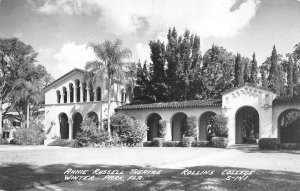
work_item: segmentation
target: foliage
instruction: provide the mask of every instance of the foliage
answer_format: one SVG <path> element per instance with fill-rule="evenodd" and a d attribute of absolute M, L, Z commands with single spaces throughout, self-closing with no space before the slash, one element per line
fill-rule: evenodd
<path fill-rule="evenodd" d="M 294 150 L 300 150 L 300 143 L 280 143 L 279 147 L 281 148 L 279 149 Z"/>
<path fill-rule="evenodd" d="M 213 115 L 213 120 L 212 124 L 213 130 L 216 136 L 219 137 L 228 137 L 228 134 L 229 130 L 227 126 L 228 120 L 228 118 L 222 115 L 215 115 L 214 117 Z"/>
<path fill-rule="evenodd" d="M 152 145 L 152 141 L 145 141 L 147 142 L 143 142 L 143 147 L 151 147 Z"/>
<path fill-rule="evenodd" d="M 19 143 L 17 144 L 26 145 L 38 145 L 43 144 L 44 140 L 46 139 L 44 131 L 44 127 L 43 122 L 41 118 L 35 118 L 31 119 L 29 127 L 25 128 L 19 128 L 15 133 L 15 140 Z"/>
<path fill-rule="evenodd" d="M 160 138 L 164 138 L 167 133 L 167 130 L 166 121 L 159 120 L 159 136 Z"/>
<path fill-rule="evenodd" d="M 89 118 L 84 120 L 81 126 L 81 131 L 77 133 L 75 139 L 75 143 L 73 147 L 101 147 L 110 145 L 112 142 L 111 137 L 110 139 L 109 134 L 106 130 L 102 129 L 99 130 L 96 124 Z"/>
<path fill-rule="evenodd" d="M 182 143 L 184 147 L 191 147 L 192 143 L 195 139 L 195 137 L 183 137 L 182 139 Z"/>
<path fill-rule="evenodd" d="M 276 138 L 263 138 L 259 139 L 259 148 L 262 149 L 276 149 L 278 148 L 279 140 Z"/>
<path fill-rule="evenodd" d="M 136 146 L 140 145 L 143 139 L 145 138 L 148 128 L 144 123 L 138 120 L 135 120 L 131 118 L 127 115 L 123 113 L 118 113 L 111 116 L 111 126 L 112 132 L 117 133 L 115 134 L 119 137 L 120 141 L 123 145 L 132 146 Z"/>
<path fill-rule="evenodd" d="M 219 148 L 227 148 L 228 144 L 228 138 L 222 137 L 213 137 L 211 141 L 211 143 L 212 147 Z"/>
<path fill-rule="evenodd" d="M 255 53 L 253 53 L 251 64 L 251 68 L 250 83 L 251 83 L 255 85 L 258 85 L 259 80 L 258 79 L 258 70 L 256 58 Z"/>
<path fill-rule="evenodd" d="M 184 136 L 189 137 L 196 137 L 197 135 L 197 118 L 194 116 L 188 116 L 185 121 L 184 126 Z"/>
<path fill-rule="evenodd" d="M 209 141 L 199 141 L 197 140 L 196 142 L 196 140 L 192 142 L 192 147 L 208 147 L 210 143 Z"/>
<path fill-rule="evenodd" d="M 162 147 L 163 146 L 164 138 L 153 138 L 152 144 L 151 145 L 155 147 Z"/>
<path fill-rule="evenodd" d="M 237 55 L 235 59 L 235 84 L 238 86 L 244 84 L 244 74 L 245 66 L 243 61 L 242 63 L 241 56 L 238 52 Z"/>
<path fill-rule="evenodd" d="M 121 40 L 117 39 L 116 41 L 112 42 L 107 40 L 100 44 L 98 43 L 91 42 L 87 45 L 94 50 L 95 55 L 97 56 L 97 60 L 86 63 L 85 70 L 87 71 L 86 76 L 87 78 L 91 78 L 93 82 L 92 85 L 100 84 L 104 83 L 108 90 L 108 107 L 107 112 L 108 112 L 107 116 L 110 116 L 110 112 L 111 92 L 111 86 L 118 80 L 124 80 L 125 78 L 124 66 L 124 62 L 123 62 L 125 58 L 129 58 L 131 56 L 131 52 L 128 48 L 123 49 Z M 108 118 L 108 132 L 110 132 L 110 118 Z"/>
<path fill-rule="evenodd" d="M 300 111 L 298 110 L 288 110 L 280 117 L 279 122 L 280 128 L 281 142 L 286 143 L 300 143 L 300 138 L 299 140 L 300 133 L 299 129 L 300 119 Z"/>
<path fill-rule="evenodd" d="M 180 141 L 166 141 L 164 142 L 163 143 L 163 147 L 181 147 L 182 146 L 182 142 Z"/>

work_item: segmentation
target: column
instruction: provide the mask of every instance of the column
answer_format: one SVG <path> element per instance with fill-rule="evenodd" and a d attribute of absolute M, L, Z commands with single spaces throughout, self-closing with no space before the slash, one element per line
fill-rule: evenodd
<path fill-rule="evenodd" d="M 91 88 L 87 87 L 87 99 L 86 97 L 87 100 L 85 101 L 90 102 L 90 89 Z"/>
<path fill-rule="evenodd" d="M 61 92 L 60 103 L 64 103 L 64 93 L 63 89 L 59 92 Z"/>
<path fill-rule="evenodd" d="M 73 103 L 77 103 L 77 89 L 74 83 L 73 85 Z"/>
<path fill-rule="evenodd" d="M 80 102 L 83 102 L 83 97 L 84 91 L 83 84 L 80 84 Z"/>
<path fill-rule="evenodd" d="M 73 122 L 72 118 L 69 118 L 68 122 L 69 124 L 69 140 L 72 140 L 73 138 Z"/>
<path fill-rule="evenodd" d="M 66 90 L 67 96 L 67 103 L 70 103 L 70 90 Z"/>
<path fill-rule="evenodd" d="M 165 136 L 165 140 L 168 141 L 172 141 L 172 130 L 171 123 L 167 121 L 166 125 L 167 133 Z"/>

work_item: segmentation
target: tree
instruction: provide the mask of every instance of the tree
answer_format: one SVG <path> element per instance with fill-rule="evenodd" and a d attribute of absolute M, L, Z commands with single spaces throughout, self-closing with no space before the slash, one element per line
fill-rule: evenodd
<path fill-rule="evenodd" d="M 206 52 L 203 57 L 203 65 L 201 69 L 202 76 L 204 88 L 203 93 L 203 99 L 212 99 L 221 98 L 221 93 L 233 87 L 234 83 L 233 84 L 234 76 L 234 57 L 232 53 L 228 52 L 222 47 L 216 45 L 212 45 L 212 47 L 208 50 Z"/>
<path fill-rule="evenodd" d="M 281 68 L 279 64 L 279 57 L 276 50 L 275 46 L 274 44 L 270 60 L 270 69 L 268 79 L 268 87 L 279 95 L 283 90 L 283 83 L 282 72 Z"/>
<path fill-rule="evenodd" d="M 41 77 L 45 73 L 42 73 L 43 66 L 39 65 L 37 66 L 35 65 L 37 54 L 30 45 L 28 45 L 16 38 L 0 38 L 0 65 L 1 63 L 0 72 L 0 132 L 2 132 L 2 115 L 5 114 L 9 107 L 14 106 L 18 109 L 22 108 L 24 110 L 30 102 L 35 102 L 35 100 L 28 99 L 28 95 L 33 96 L 37 90 L 37 88 L 28 89 L 29 92 L 25 92 L 26 88 L 29 88 L 31 83 L 35 83 L 40 91 L 47 80 L 47 84 L 51 79 L 50 74 L 49 76 L 48 72 L 46 77 Z M 10 104 L 6 109 L 7 110 L 3 110 L 3 103 Z M 43 83 L 37 83 L 37 79 L 43 79 Z M 27 116 L 28 120 L 30 118 Z"/>
<path fill-rule="evenodd" d="M 107 40 L 102 43 L 97 43 L 91 42 L 86 46 L 92 48 L 97 58 L 97 60 L 86 63 L 85 70 L 88 72 L 93 74 L 92 78 L 93 80 L 93 84 L 95 85 L 104 81 L 106 86 L 108 90 L 108 106 L 107 110 L 108 116 L 107 124 L 108 128 L 108 132 L 110 132 L 110 116 L 111 94 L 111 86 L 118 80 L 124 80 L 125 78 L 124 68 L 124 64 L 123 60 L 130 57 L 132 53 L 129 49 L 125 48 L 123 50 L 121 40 L 118 39 L 113 42 Z"/>
<path fill-rule="evenodd" d="M 294 63 L 292 57 L 289 57 L 287 71 L 287 77 L 288 93 L 291 95 L 293 95 L 293 85 L 294 87 L 293 75 Z"/>
<path fill-rule="evenodd" d="M 133 99 L 134 95 L 134 87 L 136 86 L 137 72 L 137 68 L 136 63 L 132 62 L 128 62 L 130 63 L 127 63 L 125 74 L 126 78 L 128 81 L 128 88 L 130 91 L 130 95 L 132 99 L 131 100 Z"/>
<path fill-rule="evenodd" d="M 242 58 L 242 62 L 244 66 L 244 70 L 243 74 L 245 75 L 243 75 L 244 83 L 250 83 L 251 73 L 251 67 L 249 58 L 243 57 Z"/>
<path fill-rule="evenodd" d="M 244 84 L 244 73 L 245 67 L 244 62 L 242 62 L 241 56 L 238 52 L 237 55 L 235 59 L 235 82 L 237 86 Z"/>
<path fill-rule="evenodd" d="M 251 64 L 251 68 L 250 83 L 251 83 L 255 85 L 259 84 L 258 83 L 258 71 L 256 58 L 255 53 L 254 51 L 252 58 Z"/>

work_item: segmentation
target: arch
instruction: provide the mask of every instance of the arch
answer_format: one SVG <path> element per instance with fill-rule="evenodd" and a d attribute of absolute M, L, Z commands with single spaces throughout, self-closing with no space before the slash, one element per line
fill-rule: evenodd
<path fill-rule="evenodd" d="M 152 142 L 153 138 L 159 137 L 159 122 L 162 118 L 159 114 L 155 113 L 150 114 L 147 118 L 148 118 L 147 121 L 147 125 L 149 128 L 147 132 L 147 140 Z"/>
<path fill-rule="evenodd" d="M 211 117 L 218 115 L 214 112 L 210 111 L 205 111 L 199 118 L 199 140 L 204 141 L 210 140 L 209 139 L 212 132 L 211 129 Z"/>
<path fill-rule="evenodd" d="M 181 112 L 174 114 L 171 119 L 172 129 L 172 141 L 181 141 L 183 136 L 184 126 L 185 120 L 186 122 L 187 115 L 185 113 Z"/>
<path fill-rule="evenodd" d="M 270 98 L 269 94 L 266 94 L 265 97 L 265 105 L 270 105 Z"/>
<path fill-rule="evenodd" d="M 60 103 L 61 99 L 61 94 L 59 90 L 56 91 L 57 99 L 57 103 Z"/>
<path fill-rule="evenodd" d="M 101 101 L 101 89 L 102 88 L 98 87 L 96 89 L 96 101 Z"/>
<path fill-rule="evenodd" d="M 90 81 L 89 86 L 90 100 L 90 101 L 94 101 L 94 95 L 93 86 L 91 82 Z"/>
<path fill-rule="evenodd" d="M 82 115 L 78 112 L 77 112 L 75 113 L 74 113 L 72 117 L 73 121 L 73 138 L 75 138 L 76 134 L 79 132 L 81 132 L 81 126 L 83 119 Z"/>
<path fill-rule="evenodd" d="M 287 109 L 280 114 L 278 118 L 278 123 L 279 138 L 281 143 L 300 143 L 300 110 L 298 109 Z"/>
<path fill-rule="evenodd" d="M 67 103 L 67 92 L 66 87 L 64 87 L 62 88 L 63 96 L 63 103 Z"/>
<path fill-rule="evenodd" d="M 69 83 L 69 89 L 70 103 L 73 103 L 74 101 L 74 88 L 73 83 Z"/>
<path fill-rule="evenodd" d="M 243 106 L 237 110 L 235 117 L 236 123 L 236 144 L 251 143 L 256 143 L 256 139 L 259 139 L 259 116 L 258 112 L 254 107 L 248 106 Z"/>
<path fill-rule="evenodd" d="M 80 82 L 77 78 L 77 80 L 75 80 L 75 85 L 76 97 L 76 101 L 79 102 L 80 102 L 80 92 L 81 94 L 80 89 Z"/>
<path fill-rule="evenodd" d="M 93 111 L 91 111 L 86 115 L 86 119 L 87 118 L 91 119 L 95 124 L 96 122 L 97 127 L 99 124 L 99 119 L 97 113 Z"/>
<path fill-rule="evenodd" d="M 69 127 L 68 118 L 67 114 L 62 112 L 62 113 L 59 114 L 58 119 L 59 117 L 60 131 L 60 135 L 61 139 L 68 139 L 69 137 Z"/>

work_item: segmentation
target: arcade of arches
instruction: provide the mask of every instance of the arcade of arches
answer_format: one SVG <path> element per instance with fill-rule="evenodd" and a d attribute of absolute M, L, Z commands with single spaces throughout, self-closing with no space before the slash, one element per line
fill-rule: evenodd
<path fill-rule="evenodd" d="M 289 109 L 284 111 L 283 111 L 280 115 L 278 119 L 278 126 L 280 138 L 280 142 L 285 143 L 300 143 L 300 110 L 296 109 Z"/>

